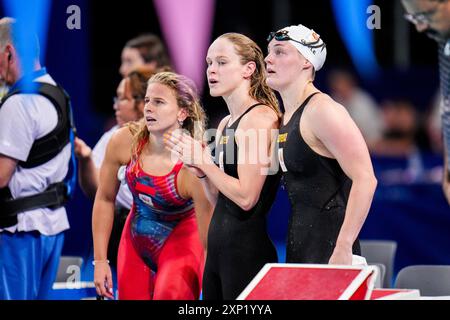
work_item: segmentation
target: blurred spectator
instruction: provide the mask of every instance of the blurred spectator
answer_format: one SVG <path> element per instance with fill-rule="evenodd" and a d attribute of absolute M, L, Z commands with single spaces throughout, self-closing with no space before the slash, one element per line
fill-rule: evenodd
<path fill-rule="evenodd" d="M 449 163 L 450 159 L 450 1 L 446 0 L 401 0 L 406 11 L 405 18 L 413 24 L 414 24 L 418 32 L 424 32 L 431 38 L 437 42 L 438 46 L 440 73 L 440 84 L 442 96 L 441 110 L 442 128 L 444 139 L 444 154 L 445 164 L 444 162 L 443 190 L 449 204 L 450 204 L 450 167 Z"/>
<path fill-rule="evenodd" d="M 123 78 L 131 71 L 142 65 L 146 65 L 154 69 L 165 67 L 171 67 L 170 59 L 165 46 L 159 37 L 153 34 L 144 34 L 128 41 L 123 48 L 121 56 L 121 65 L 119 71 Z"/>
<path fill-rule="evenodd" d="M 369 145 L 380 137 L 382 129 L 380 112 L 374 99 L 366 92 L 359 87 L 358 86 L 354 77 L 351 73 L 345 70 L 333 70 L 328 77 L 328 82 L 331 92 L 332 99 L 334 99 L 345 107 L 361 131 L 366 141 Z"/>
<path fill-rule="evenodd" d="M 416 145 L 415 136 L 418 129 L 417 113 L 412 103 L 406 100 L 389 100 L 382 103 L 381 107 L 384 126 L 381 137 L 372 145 L 371 152 L 377 155 L 390 156 L 407 156 L 414 152 L 417 147 Z"/>
<path fill-rule="evenodd" d="M 414 106 L 409 100 L 401 99 L 392 99 L 382 103 L 381 107 L 384 124 L 384 130 L 381 138 L 372 145 L 371 152 L 376 173 L 381 183 L 412 183 L 417 182 L 436 183 L 436 176 L 440 174 L 442 168 L 436 161 L 436 157 L 429 153 L 429 144 L 428 137 L 424 129 L 421 125 L 421 119 Z"/>
<path fill-rule="evenodd" d="M 150 33 L 147 33 L 133 38 L 126 42 L 126 43 L 122 50 L 121 57 L 121 63 L 119 71 L 123 78 L 127 76 L 129 72 L 143 66 L 149 70 L 170 71 L 172 70 L 170 59 L 165 45 L 158 36 Z M 116 119 L 113 117 L 109 117 L 105 122 L 104 127 L 105 131 L 108 131 L 116 125 Z"/>
<path fill-rule="evenodd" d="M 69 170 L 69 162 L 72 156 L 70 139 L 72 132 L 71 110 L 69 99 L 62 88 L 53 79 L 41 64 L 39 57 L 39 40 L 33 30 L 24 28 L 27 22 L 17 23 L 14 19 L 6 17 L 0 20 L 0 77 L 11 89 L 0 103 L 0 300 L 9 299 L 20 300 L 47 299 L 55 279 L 64 242 L 65 231 L 70 228 L 67 214 L 64 206 L 69 196 L 65 190 L 72 190 L 65 180 Z M 28 43 L 33 64 L 32 70 L 26 70 L 23 63 L 25 59 L 23 52 L 24 42 L 18 41 L 20 31 L 29 32 L 30 39 L 35 39 Z M 32 81 L 36 86 L 36 92 L 31 94 L 25 86 Z"/>

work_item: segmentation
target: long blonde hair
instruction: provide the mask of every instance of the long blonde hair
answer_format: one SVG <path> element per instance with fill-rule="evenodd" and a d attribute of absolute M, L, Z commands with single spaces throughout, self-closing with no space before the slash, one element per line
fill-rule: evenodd
<path fill-rule="evenodd" d="M 154 83 L 158 83 L 169 87 L 175 94 L 177 102 L 179 108 L 185 108 L 187 112 L 187 117 L 184 121 L 182 127 L 186 131 L 194 138 L 197 140 L 202 141 L 205 130 L 206 122 L 206 116 L 203 108 L 200 102 L 198 94 L 195 85 L 192 80 L 184 76 L 171 72 L 159 72 L 152 76 L 148 81 L 147 86 Z M 133 135 L 132 152 L 132 156 L 134 159 L 138 159 L 141 152 L 146 143 L 148 142 L 150 133 L 147 128 L 145 119 L 143 117 L 139 122 L 131 123 L 129 125 L 129 129 Z"/>
<path fill-rule="evenodd" d="M 237 33 L 226 33 L 218 37 L 221 38 L 225 38 L 234 44 L 236 52 L 241 58 L 241 62 L 243 65 L 252 61 L 256 64 L 255 70 L 251 76 L 250 92 L 249 93 L 251 97 L 257 101 L 266 105 L 273 109 L 280 119 L 282 115 L 275 95 L 266 82 L 266 76 L 264 64 L 264 56 L 262 51 L 256 43 L 245 35 Z"/>

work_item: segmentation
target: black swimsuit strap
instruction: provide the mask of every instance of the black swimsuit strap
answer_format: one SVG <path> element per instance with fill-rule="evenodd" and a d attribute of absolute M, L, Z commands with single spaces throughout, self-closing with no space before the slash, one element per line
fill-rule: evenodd
<path fill-rule="evenodd" d="M 257 103 L 252 105 L 243 113 L 243 114 L 238 117 L 238 119 L 237 119 L 230 125 L 226 126 L 226 128 L 229 128 L 233 126 L 234 124 L 239 123 L 239 122 L 242 118 L 244 116 L 254 108 L 257 106 L 261 105 L 265 105 L 262 103 Z"/>

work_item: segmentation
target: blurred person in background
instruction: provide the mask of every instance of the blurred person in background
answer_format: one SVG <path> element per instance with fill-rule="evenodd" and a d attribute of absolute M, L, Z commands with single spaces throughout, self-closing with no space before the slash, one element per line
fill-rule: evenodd
<path fill-rule="evenodd" d="M 372 145 L 371 152 L 380 180 L 385 183 L 413 183 L 436 180 L 430 176 L 431 172 L 431 160 L 429 152 L 431 147 L 423 119 L 412 102 L 407 99 L 397 98 L 384 101 L 381 105 L 384 127 L 382 137 Z"/>
<path fill-rule="evenodd" d="M 171 66 L 170 59 L 165 46 L 159 37 L 153 34 L 144 34 L 130 40 L 125 44 L 121 54 L 121 65 L 119 71 L 123 78 L 131 71 L 140 66 L 145 65 L 155 70 Z"/>
<path fill-rule="evenodd" d="M 407 157 L 416 151 L 417 147 L 415 138 L 418 130 L 418 118 L 416 110 L 413 104 L 409 100 L 395 99 L 384 101 L 381 105 L 383 124 L 384 130 L 383 128 L 382 136 L 372 145 L 371 152 L 376 155 L 390 156 L 395 157 Z"/>
<path fill-rule="evenodd" d="M 330 96 L 345 107 L 365 138 L 366 142 L 369 146 L 381 136 L 382 126 L 381 115 L 376 102 L 370 95 L 358 86 L 354 77 L 351 73 L 342 69 L 332 71 L 328 77 L 328 84 L 331 91 Z"/>
<path fill-rule="evenodd" d="M 7 299 L 21 300 L 46 299 L 51 291 L 57 272 L 64 241 L 65 231 L 70 228 L 67 213 L 64 205 L 75 186 L 66 183 L 72 151 L 71 143 L 74 133 L 70 107 L 70 99 L 62 88 L 57 84 L 41 64 L 39 56 L 39 42 L 36 34 L 29 35 L 35 39 L 28 44 L 32 50 L 32 70 L 24 70 L 23 44 L 18 40 L 20 27 L 14 19 L 3 17 L 0 21 L 0 76 L 11 88 L 0 104 L 0 300 Z M 26 85 L 31 85 L 28 81 L 34 82 L 36 91 L 30 92 Z M 70 181 L 76 182 L 74 175 Z"/>
<path fill-rule="evenodd" d="M 450 0 L 401 0 L 406 11 L 405 18 L 409 21 L 414 24 L 418 32 L 423 32 L 438 43 L 438 47 L 440 70 L 440 84 L 442 96 L 441 110 L 442 128 L 444 139 L 444 165 L 443 188 L 444 193 L 449 204 L 450 204 L 450 105 Z"/>

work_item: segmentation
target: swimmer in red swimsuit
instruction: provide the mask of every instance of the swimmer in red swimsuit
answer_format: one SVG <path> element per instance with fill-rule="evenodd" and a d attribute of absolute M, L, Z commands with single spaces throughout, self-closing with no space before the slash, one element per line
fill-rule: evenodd
<path fill-rule="evenodd" d="M 212 206 L 205 196 L 200 180 L 167 150 L 164 143 L 164 133 L 180 128 L 185 129 L 194 137 L 201 137 L 204 130 L 204 113 L 191 82 L 186 78 L 171 72 L 162 72 L 153 76 L 149 81 L 145 98 L 144 119 L 139 122 L 118 130 L 108 145 L 105 158 L 100 173 L 100 185 L 96 196 L 93 213 L 94 258 L 95 264 L 94 280 L 98 294 L 113 299 L 110 289 L 112 285 L 111 273 L 106 255 L 108 240 L 112 224 L 114 201 L 119 182 L 116 177 L 117 171 L 121 165 L 127 164 L 126 181 L 133 195 L 133 205 L 123 231 L 118 253 L 118 294 L 120 299 L 199 299 L 205 257 L 206 235 L 212 211 Z"/>

